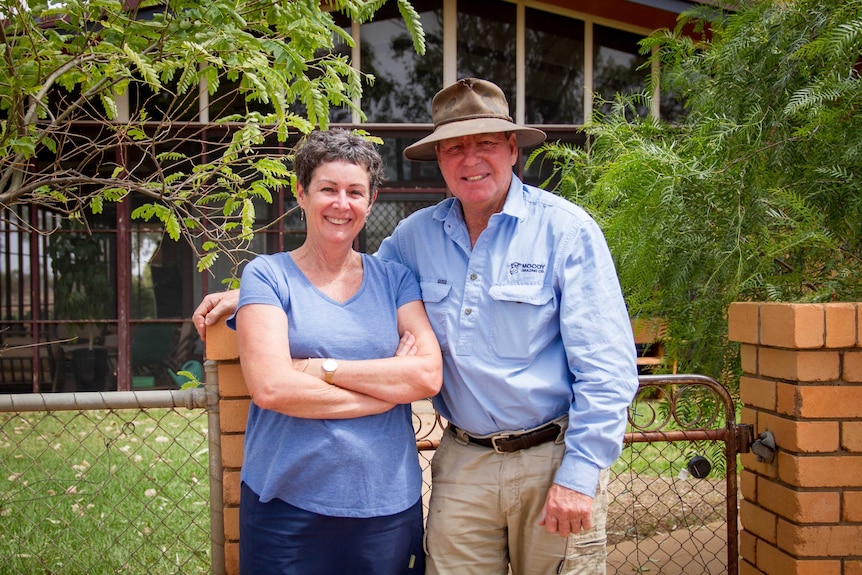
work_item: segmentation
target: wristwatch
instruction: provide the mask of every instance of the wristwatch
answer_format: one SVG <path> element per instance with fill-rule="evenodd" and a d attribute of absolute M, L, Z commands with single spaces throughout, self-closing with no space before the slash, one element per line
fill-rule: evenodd
<path fill-rule="evenodd" d="M 324 372 L 324 377 L 325 381 L 329 384 L 333 384 L 333 378 L 334 374 L 338 367 L 337 361 L 331 358 L 326 358 L 323 362 L 321 366 Z"/>

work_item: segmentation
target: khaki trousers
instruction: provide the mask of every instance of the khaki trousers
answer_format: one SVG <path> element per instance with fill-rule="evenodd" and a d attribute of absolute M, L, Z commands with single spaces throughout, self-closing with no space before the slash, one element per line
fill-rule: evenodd
<path fill-rule="evenodd" d="M 561 439 L 514 453 L 500 454 L 486 447 L 465 444 L 447 429 L 432 460 L 432 487 L 425 538 L 425 548 L 427 556 L 426 575 L 591 575 L 604 575 L 606 561 L 607 471 L 603 471 L 594 503 L 593 529 L 563 538 L 555 533 L 547 533 L 539 523 L 542 508 L 565 449 Z"/>

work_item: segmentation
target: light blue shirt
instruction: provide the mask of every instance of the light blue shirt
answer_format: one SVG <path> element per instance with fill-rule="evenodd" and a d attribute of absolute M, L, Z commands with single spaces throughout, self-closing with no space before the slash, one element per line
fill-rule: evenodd
<path fill-rule="evenodd" d="M 635 349 L 630 321 L 608 246 L 596 222 L 581 208 L 553 194 L 524 184 L 514 175 L 503 210 L 494 215 L 472 248 L 459 200 L 451 198 L 406 217 L 380 246 L 377 256 L 406 264 L 418 277 L 425 306 L 443 353 L 443 387 L 434 404 L 446 420 L 476 436 L 532 428 L 569 413 L 565 457 L 554 478 L 556 484 L 593 496 L 601 469 L 609 467 L 621 452 L 629 405 L 638 386 Z"/>
<path fill-rule="evenodd" d="M 410 404 L 397 405 L 384 413 L 348 419 L 312 419 L 293 417 L 259 407 L 251 403 L 245 437 L 242 479 L 265 502 L 278 498 L 300 508 L 320 514 L 343 517 L 367 517 L 391 515 L 405 510 L 417 502 L 421 496 L 422 482 Z M 397 308 L 422 297 L 413 274 L 403 266 L 363 254 L 363 280 L 358 292 L 345 302 L 332 300 L 309 282 L 287 253 L 258 256 L 243 270 L 239 305 L 264 304 L 281 308 L 287 314 L 291 357 L 327 357 L 358 360 L 393 356 L 399 342 Z M 235 327 L 235 316 L 228 320 L 228 326 Z"/>

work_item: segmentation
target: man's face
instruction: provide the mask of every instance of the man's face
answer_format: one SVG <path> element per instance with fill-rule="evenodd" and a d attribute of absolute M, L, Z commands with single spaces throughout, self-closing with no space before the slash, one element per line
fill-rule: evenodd
<path fill-rule="evenodd" d="M 465 208 L 480 207 L 492 208 L 495 212 L 502 208 L 512 177 L 512 167 L 517 159 L 517 146 L 514 134 L 507 135 L 501 132 L 464 136 L 440 141 L 436 149 L 437 160 L 443 176 L 451 192 L 461 201 Z"/>

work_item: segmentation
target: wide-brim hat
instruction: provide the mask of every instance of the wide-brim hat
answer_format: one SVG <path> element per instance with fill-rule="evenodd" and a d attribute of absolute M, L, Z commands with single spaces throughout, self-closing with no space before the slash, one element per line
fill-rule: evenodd
<path fill-rule="evenodd" d="M 521 148 L 536 145 L 545 140 L 546 134 L 541 130 L 518 125 L 514 123 L 509 115 L 509 106 L 503 91 L 495 84 L 486 80 L 474 78 L 462 79 L 438 92 L 432 100 L 432 116 L 434 131 L 428 136 L 405 148 L 404 155 L 407 159 L 418 161 L 436 161 L 435 144 L 443 139 L 486 133 L 511 132 L 516 135 L 517 146 Z"/>

